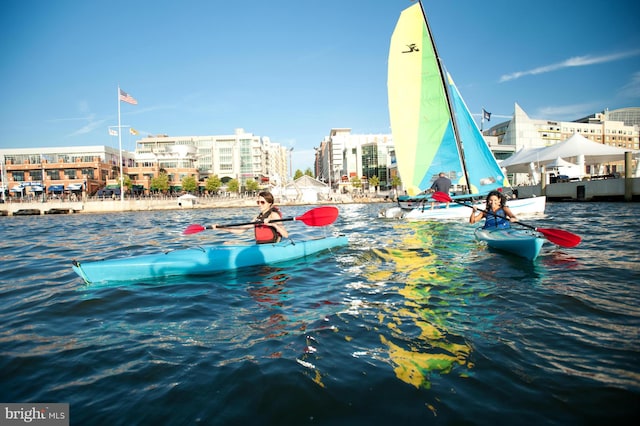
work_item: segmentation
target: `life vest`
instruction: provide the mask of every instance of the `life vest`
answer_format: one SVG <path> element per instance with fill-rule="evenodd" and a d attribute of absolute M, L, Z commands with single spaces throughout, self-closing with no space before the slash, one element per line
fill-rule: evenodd
<path fill-rule="evenodd" d="M 488 211 L 485 215 L 485 221 L 483 229 L 495 228 L 500 229 L 505 229 L 510 228 L 510 221 L 506 218 L 506 214 L 502 208 L 499 208 L 496 212 L 492 212 Z"/>
<path fill-rule="evenodd" d="M 280 241 L 281 236 L 275 228 L 271 226 L 263 224 L 256 224 L 254 227 L 256 243 L 259 244 L 274 243 Z M 261 221 L 270 216 L 273 211 L 277 213 L 281 216 L 281 212 L 275 207 L 273 207 L 264 213 L 260 213 L 255 220 Z"/>

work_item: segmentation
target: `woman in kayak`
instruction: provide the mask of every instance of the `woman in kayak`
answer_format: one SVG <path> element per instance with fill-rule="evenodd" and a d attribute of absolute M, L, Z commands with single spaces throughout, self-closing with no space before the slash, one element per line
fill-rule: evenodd
<path fill-rule="evenodd" d="M 486 212 L 477 212 L 478 209 L 474 206 L 469 222 L 472 224 L 477 222 L 483 218 L 485 218 L 483 229 L 503 229 L 510 228 L 510 222 L 517 221 L 517 217 L 512 212 L 509 207 L 506 206 L 507 200 L 505 195 L 498 191 L 493 191 L 488 194 L 486 201 Z"/>
<path fill-rule="evenodd" d="M 254 218 L 253 222 L 260 222 L 253 225 L 248 225 L 241 227 L 228 228 L 220 227 L 216 224 L 213 225 L 213 229 L 218 229 L 223 230 L 237 234 L 243 233 L 249 229 L 254 229 L 256 241 L 257 244 L 273 243 L 281 241 L 282 238 L 288 238 L 288 233 L 281 222 L 270 222 L 282 218 L 280 211 L 274 204 L 274 197 L 269 191 L 263 191 L 258 194 L 257 203 L 261 212 Z"/>

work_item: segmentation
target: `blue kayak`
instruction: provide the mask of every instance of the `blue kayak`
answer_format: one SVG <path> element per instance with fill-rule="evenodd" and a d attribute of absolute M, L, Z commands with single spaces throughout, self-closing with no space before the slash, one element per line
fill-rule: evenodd
<path fill-rule="evenodd" d="M 100 282 L 137 281 L 162 277 L 192 275 L 202 275 L 259 265 L 273 264 L 301 258 L 326 250 L 348 245 L 348 240 L 345 235 L 300 241 L 288 240 L 273 244 L 215 245 L 176 250 L 164 253 L 144 255 L 134 257 L 86 262 L 73 261 L 73 270 L 88 284 Z"/>
<path fill-rule="evenodd" d="M 478 240 L 483 241 L 491 248 L 510 253 L 529 260 L 533 260 L 537 258 L 546 239 L 541 237 L 539 234 L 533 231 L 509 228 L 507 229 L 485 229 L 479 228 L 475 231 L 475 235 Z"/>

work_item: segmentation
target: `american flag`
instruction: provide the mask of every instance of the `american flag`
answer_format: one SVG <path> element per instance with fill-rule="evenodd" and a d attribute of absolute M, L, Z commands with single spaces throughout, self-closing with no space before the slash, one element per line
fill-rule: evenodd
<path fill-rule="evenodd" d="M 123 101 L 133 105 L 137 105 L 137 100 L 135 99 L 130 95 L 125 92 L 121 89 L 119 89 L 119 97 L 120 101 Z"/>

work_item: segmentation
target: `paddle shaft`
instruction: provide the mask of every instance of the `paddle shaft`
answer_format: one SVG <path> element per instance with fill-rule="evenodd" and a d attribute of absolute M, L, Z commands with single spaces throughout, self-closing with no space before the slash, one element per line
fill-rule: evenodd
<path fill-rule="evenodd" d="M 218 225 L 217 228 L 240 227 L 240 226 L 253 225 L 265 223 L 264 221 L 251 221 L 253 222 L 248 222 L 232 224 L 222 225 Z M 292 217 L 288 217 L 290 218 L 284 218 L 271 220 L 266 224 L 271 223 L 277 222 L 292 221 L 297 219 L 293 217 Z M 209 229 L 214 229 L 212 225 L 208 225 L 204 228 Z"/>

